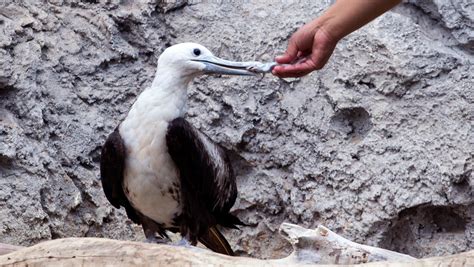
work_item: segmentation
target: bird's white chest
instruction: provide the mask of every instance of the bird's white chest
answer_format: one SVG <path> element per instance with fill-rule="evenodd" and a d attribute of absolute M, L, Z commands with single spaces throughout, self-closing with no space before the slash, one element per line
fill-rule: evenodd
<path fill-rule="evenodd" d="M 177 169 L 167 150 L 166 141 L 166 135 L 168 124 L 167 120 L 161 120 L 147 114 L 129 114 L 129 115 L 122 123 L 119 129 L 127 151 L 127 156 L 124 171 L 123 189 L 132 206 L 146 216 L 161 224 L 165 227 L 169 227 L 173 226 L 173 219 L 181 213 L 180 196 L 181 198 L 179 174 Z M 150 110 L 147 112 L 154 112 Z"/>

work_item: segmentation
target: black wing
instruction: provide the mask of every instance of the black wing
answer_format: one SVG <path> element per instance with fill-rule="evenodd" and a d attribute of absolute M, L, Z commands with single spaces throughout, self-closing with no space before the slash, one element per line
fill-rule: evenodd
<path fill-rule="evenodd" d="M 181 183 L 181 189 L 183 200 L 183 220 L 181 232 L 184 236 L 189 232 L 191 238 L 201 236 L 207 233 L 209 228 L 217 224 L 228 227 L 235 227 L 235 225 L 242 224 L 239 219 L 230 214 L 229 211 L 235 202 L 237 194 L 237 187 L 235 181 L 235 177 L 228 157 L 223 149 L 212 141 L 211 139 L 196 129 L 183 118 L 178 118 L 169 123 L 166 139 L 168 151 L 179 171 Z M 183 223 L 186 229 L 183 229 Z"/>
<path fill-rule="evenodd" d="M 123 190 L 122 184 L 123 180 L 123 173 L 125 162 L 125 154 L 126 152 L 124 144 L 117 127 L 114 132 L 110 134 L 102 148 L 101 155 L 100 168 L 102 187 L 107 198 L 112 205 L 117 208 L 123 206 L 126 210 L 128 216 L 134 223 L 140 224 L 140 221 L 135 211 L 129 202 Z"/>

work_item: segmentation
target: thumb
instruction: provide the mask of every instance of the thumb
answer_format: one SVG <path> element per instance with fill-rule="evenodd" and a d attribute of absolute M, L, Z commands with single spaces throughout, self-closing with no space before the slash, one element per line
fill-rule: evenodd
<path fill-rule="evenodd" d="M 284 54 L 276 57 L 275 59 L 277 63 L 282 64 L 288 64 L 295 60 L 297 56 L 298 52 L 298 48 L 295 42 L 291 40 L 290 41 L 287 48 L 287 49 Z"/>

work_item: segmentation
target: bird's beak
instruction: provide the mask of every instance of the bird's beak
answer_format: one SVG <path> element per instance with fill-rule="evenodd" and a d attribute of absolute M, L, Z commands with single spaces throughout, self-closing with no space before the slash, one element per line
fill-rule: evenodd
<path fill-rule="evenodd" d="M 199 59 L 195 59 L 192 61 L 202 62 L 205 66 L 203 70 L 205 73 L 212 74 L 242 75 L 256 75 L 256 73 L 260 73 L 269 72 L 270 68 L 268 71 L 261 69 L 262 63 L 253 61 L 245 62 L 238 62 L 225 60 L 214 56 L 209 56 Z"/>

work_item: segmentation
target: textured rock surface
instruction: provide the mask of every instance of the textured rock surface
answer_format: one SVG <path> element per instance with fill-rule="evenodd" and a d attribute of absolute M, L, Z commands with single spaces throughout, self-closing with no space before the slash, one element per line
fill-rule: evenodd
<path fill-rule="evenodd" d="M 237 251 L 259 257 L 281 257 L 291 248 L 275 234 L 281 222 L 287 221 L 311 228 L 321 223 L 354 241 L 392 249 L 418 257 L 448 254 L 474 248 L 473 162 L 474 68 L 474 5 L 468 1 L 409 1 L 342 41 L 326 68 L 307 77 L 288 82 L 271 77 L 207 77 L 196 80 L 190 88 L 189 119 L 230 151 L 239 179 L 240 195 L 234 211 L 252 227 L 226 232 Z M 0 221 L 0 242 L 27 245 L 46 239 L 70 236 L 102 236 L 124 239 L 142 239 L 140 229 L 125 220 L 123 211 L 117 211 L 107 204 L 98 179 L 99 150 L 105 138 L 125 115 L 138 93 L 151 82 L 156 66 L 156 57 L 168 45 L 185 41 L 193 41 L 203 44 L 220 56 L 231 59 L 269 61 L 284 48 L 291 33 L 326 8 L 330 1 L 188 1 L 106 1 L 52 0 L 41 4 L 34 1 L 0 1 Z"/>

